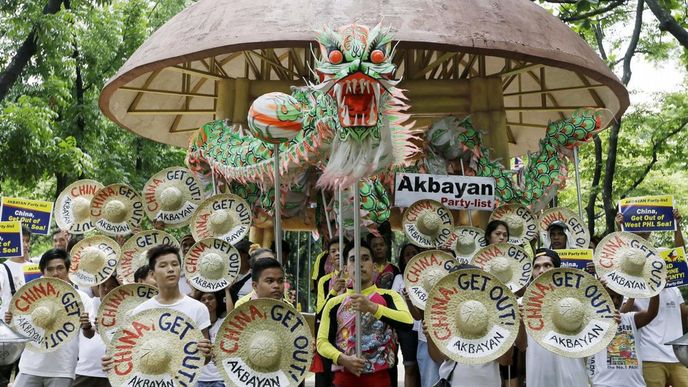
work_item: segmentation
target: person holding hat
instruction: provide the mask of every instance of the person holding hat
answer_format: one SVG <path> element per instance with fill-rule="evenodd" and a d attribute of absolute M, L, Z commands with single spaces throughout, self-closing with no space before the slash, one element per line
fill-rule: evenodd
<path fill-rule="evenodd" d="M 79 352 L 75 373 L 76 374 L 73 387 L 110 387 L 111 385 L 105 373 L 100 366 L 100 359 L 105 354 L 106 346 L 98 332 L 90 332 L 83 331 L 79 337 Z M 93 306 L 92 315 L 96 316 L 101 300 L 111 291 L 120 285 L 114 272 L 107 280 L 98 285 L 98 291 L 99 297 L 93 298 Z"/>
<path fill-rule="evenodd" d="M 389 368 L 394 366 L 397 349 L 393 330 L 412 330 L 413 320 L 403 299 L 399 294 L 391 290 L 377 288 L 374 282 L 374 268 L 372 252 L 368 244 L 362 241 L 360 249 L 360 260 L 361 294 L 354 293 L 353 289 L 328 301 L 323 310 L 322 317 L 317 336 L 317 350 L 320 355 L 333 361 L 334 386 L 341 387 L 379 386 L 386 387 L 391 386 Z M 347 270 L 351 279 L 355 277 L 355 253 L 353 244 L 349 244 L 344 250 L 347 261 Z M 353 330 L 361 335 L 362 357 L 356 357 Z M 355 312 L 361 312 L 361 327 L 355 327 Z"/>
<path fill-rule="evenodd" d="M 236 301 L 235 308 L 253 299 L 264 298 L 270 298 L 280 300 L 288 301 L 284 299 L 285 281 L 284 271 L 282 265 L 273 257 L 266 256 L 259 258 L 253 262 L 251 275 L 252 277 L 252 292 Z"/>
<path fill-rule="evenodd" d="M 646 383 L 643 377 L 642 352 L 637 345 L 638 330 L 650 323 L 657 315 L 659 308 L 659 295 L 651 297 L 648 308 L 634 312 L 621 313 L 619 326 L 616 335 L 610 344 L 603 350 L 591 357 L 587 358 L 587 365 L 592 387 L 616 386 L 631 387 L 644 387 Z M 620 310 L 624 297 L 606 286 L 605 279 L 600 280 L 609 294 L 616 308 Z"/>
<path fill-rule="evenodd" d="M 228 289 L 230 300 L 233 305 L 240 298 L 251 292 L 252 285 L 250 279 L 251 279 L 250 250 L 252 243 L 247 239 L 243 239 L 234 246 L 240 254 L 240 265 L 239 274 L 233 284 Z"/>
<path fill-rule="evenodd" d="M 207 308 L 210 316 L 211 325 L 209 329 L 209 335 L 211 343 L 215 344 L 216 338 L 219 330 L 226 317 L 226 313 L 225 303 L 221 302 L 225 291 L 220 291 L 216 292 L 200 292 L 198 300 L 204 304 Z M 198 387 L 224 387 L 224 382 L 213 360 L 209 361 L 202 370 L 199 378 Z"/>
<path fill-rule="evenodd" d="M 194 238 L 191 234 L 186 234 L 188 235 L 184 235 L 180 241 L 181 255 L 183 258 L 187 253 L 196 242 Z M 183 294 L 188 295 L 192 295 L 194 290 L 189 283 L 185 276 L 184 272 L 182 271 L 180 279 L 180 288 Z"/>
<path fill-rule="evenodd" d="M 77 335 L 77 338 L 66 343 L 54 351 L 50 352 L 34 352 L 31 347 L 27 346 L 19 362 L 19 372 L 14 382 L 14 386 L 36 386 L 67 387 L 71 386 L 75 377 L 75 371 L 79 348 L 79 339 Z M 64 249 L 50 249 L 43 254 L 39 263 L 39 268 L 44 278 L 56 278 L 69 283 L 68 274 L 71 262 L 69 255 Z M 75 289 L 81 299 L 84 308 L 81 312 L 80 317 L 81 326 L 84 336 L 92 337 L 94 331 L 88 311 L 92 311 L 92 302 L 89 296 L 80 290 Z M 9 324 L 13 316 L 11 312 L 5 311 L 5 322 Z"/>
<path fill-rule="evenodd" d="M 564 222 L 558 221 L 553 221 L 547 229 L 548 235 L 550 242 L 549 248 L 553 250 L 559 250 L 568 248 L 568 239 L 567 234 L 568 228 Z"/>
<path fill-rule="evenodd" d="M 549 351 L 540 345 L 526 332 L 522 322 L 518 337 L 516 341 L 516 347 L 521 351 L 526 353 L 526 379 L 529 387 L 569 387 L 588 386 L 588 377 L 584 359 L 580 358 L 576 359 L 561 356 Z M 544 248 L 540 248 L 535 251 L 533 266 L 532 279 L 536 278 L 548 271 L 561 266 L 561 259 L 556 251 Z"/>

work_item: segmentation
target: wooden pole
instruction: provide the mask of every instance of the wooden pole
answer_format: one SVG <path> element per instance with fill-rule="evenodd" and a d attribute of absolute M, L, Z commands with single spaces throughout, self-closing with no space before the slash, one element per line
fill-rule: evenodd
<path fill-rule="evenodd" d="M 353 186 L 354 203 L 353 207 L 354 239 L 355 261 L 355 271 L 354 290 L 356 294 L 361 294 L 361 272 L 360 249 L 361 245 L 360 234 L 360 198 L 358 181 L 356 181 Z M 356 357 L 361 357 L 361 312 L 357 311 L 355 316 L 356 352 Z"/>
<path fill-rule="evenodd" d="M 280 173 L 279 150 L 279 144 L 275 144 L 273 149 L 274 157 L 274 187 L 275 191 L 274 196 L 274 224 L 275 252 L 278 262 L 282 263 L 282 239 L 281 216 L 281 198 L 280 185 L 281 177 Z"/>

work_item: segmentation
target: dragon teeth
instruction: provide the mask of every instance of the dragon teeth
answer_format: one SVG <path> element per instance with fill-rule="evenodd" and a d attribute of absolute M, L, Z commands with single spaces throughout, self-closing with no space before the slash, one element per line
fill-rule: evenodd
<path fill-rule="evenodd" d="M 371 101 L 369 107 L 369 114 L 368 125 L 372 125 L 375 123 L 374 116 L 374 104 L 372 100 Z"/>
<path fill-rule="evenodd" d="M 335 84 L 335 91 L 337 102 L 340 106 L 342 103 L 342 86 L 339 84 Z"/>
<path fill-rule="evenodd" d="M 364 90 L 364 86 L 366 82 L 365 79 L 360 79 L 359 81 L 360 89 L 360 93 L 363 94 Z"/>
<path fill-rule="evenodd" d="M 373 85 L 373 89 L 375 96 L 375 100 L 376 104 L 379 104 L 380 90 L 380 84 L 376 82 Z"/>
<path fill-rule="evenodd" d="M 366 93 L 369 94 L 370 92 L 370 82 L 366 81 L 365 83 L 366 87 Z"/>
<path fill-rule="evenodd" d="M 347 80 L 346 83 L 346 89 L 347 87 L 346 91 L 347 93 L 351 93 L 351 81 Z"/>
<path fill-rule="evenodd" d="M 345 105 L 345 108 L 343 118 L 344 119 L 343 124 L 348 126 L 349 124 L 350 126 L 350 118 L 348 113 L 348 109 Z"/>

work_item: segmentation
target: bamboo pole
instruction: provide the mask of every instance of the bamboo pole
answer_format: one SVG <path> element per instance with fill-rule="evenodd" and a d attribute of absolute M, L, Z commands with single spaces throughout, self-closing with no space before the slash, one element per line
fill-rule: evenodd
<path fill-rule="evenodd" d="M 356 294 L 361 294 L 361 270 L 360 249 L 361 245 L 360 234 L 360 198 L 358 181 L 355 181 L 353 188 L 354 202 L 353 209 L 354 237 L 355 263 L 355 269 L 354 290 Z M 356 357 L 361 357 L 361 312 L 357 311 L 355 316 L 356 352 Z"/>

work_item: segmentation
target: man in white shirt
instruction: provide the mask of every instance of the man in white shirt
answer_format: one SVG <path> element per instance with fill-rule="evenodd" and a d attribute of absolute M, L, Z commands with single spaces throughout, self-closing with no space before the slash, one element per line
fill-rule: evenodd
<path fill-rule="evenodd" d="M 584 359 L 576 359 L 564 357 L 549 351 L 541 346 L 525 332 L 525 328 L 522 323 L 516 343 L 518 350 L 526 352 L 526 382 L 529 387 L 588 387 L 588 377 Z M 545 272 L 561 266 L 561 260 L 558 254 L 553 250 L 541 248 L 536 250 L 533 265 L 533 280 Z"/>
<path fill-rule="evenodd" d="M 184 313 L 194 321 L 198 329 L 202 331 L 204 337 L 197 345 L 198 349 L 206 357 L 206 364 L 209 360 L 212 347 L 209 338 L 210 317 L 207 307 L 202 303 L 181 292 L 179 283 L 181 268 L 181 259 L 179 249 L 169 245 L 159 245 L 150 249 L 147 253 L 148 260 L 159 291 L 158 295 L 140 304 L 130 312 L 132 316 L 143 311 L 156 308 L 169 308 Z M 104 372 L 111 370 L 113 360 L 111 356 L 104 355 L 101 364 Z"/>
<path fill-rule="evenodd" d="M 78 336 L 53 352 L 43 353 L 32 351 L 28 345 L 23 353 L 19 363 L 19 373 L 15 379 L 14 386 L 27 387 L 41 387 L 45 386 L 56 387 L 71 387 L 74 378 L 79 346 Z M 70 258 L 65 250 L 57 249 L 52 249 L 45 252 L 42 256 L 38 267 L 45 278 L 57 278 L 69 283 L 68 276 L 70 264 Z M 82 331 L 92 331 L 88 311 L 92 310 L 91 299 L 84 293 L 76 289 L 81 298 L 84 308 L 81 312 Z M 5 312 L 5 322 L 9 323 L 12 318 L 11 312 Z"/>

